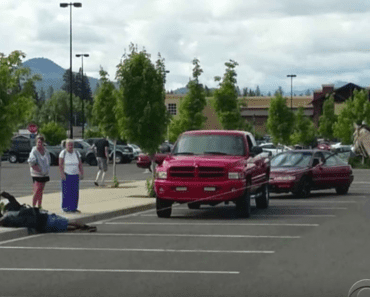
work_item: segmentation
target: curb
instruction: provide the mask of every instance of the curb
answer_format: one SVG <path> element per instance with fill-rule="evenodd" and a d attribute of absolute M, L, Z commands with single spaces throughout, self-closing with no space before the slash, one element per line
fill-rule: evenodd
<path fill-rule="evenodd" d="M 84 224 L 88 224 L 89 223 L 108 219 L 113 218 L 119 216 L 130 214 L 155 208 L 156 203 L 148 203 L 150 204 L 136 206 L 128 208 L 111 211 L 106 212 L 98 213 L 91 215 L 74 219 L 70 219 L 71 222 L 79 222 Z"/>
<path fill-rule="evenodd" d="M 93 214 L 78 218 L 72 219 L 68 219 L 72 222 L 79 222 L 85 224 L 89 224 L 89 223 L 108 219 L 124 215 L 126 215 L 155 208 L 156 203 L 150 203 L 142 205 L 135 206 L 128 208 L 111 211 Z M 7 230 L 0 232 L 0 246 L 3 240 L 5 241 L 19 238 L 34 235 L 34 234 L 29 232 L 27 228 L 10 228 Z"/>

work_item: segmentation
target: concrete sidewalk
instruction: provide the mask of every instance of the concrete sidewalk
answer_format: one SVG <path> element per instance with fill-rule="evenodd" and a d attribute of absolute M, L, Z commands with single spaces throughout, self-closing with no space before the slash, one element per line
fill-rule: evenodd
<path fill-rule="evenodd" d="M 155 207 L 155 199 L 147 197 L 146 180 L 142 181 L 126 181 L 120 183 L 118 188 L 113 188 L 109 186 L 103 187 L 97 187 L 88 189 L 80 190 L 79 203 L 78 209 L 82 212 L 74 214 L 64 213 L 61 209 L 61 193 L 44 194 L 42 205 L 43 209 L 56 214 L 66 217 L 71 220 L 75 220 L 87 224 L 96 221 L 110 218 L 143 210 L 150 209 Z M 8 228 L 0 227 L 0 241 L 12 239 L 28 235 L 27 228 Z M 22 204 L 32 205 L 32 196 L 27 196 L 23 197 L 15 197 Z M 8 201 L 4 199 L 3 201 Z"/>

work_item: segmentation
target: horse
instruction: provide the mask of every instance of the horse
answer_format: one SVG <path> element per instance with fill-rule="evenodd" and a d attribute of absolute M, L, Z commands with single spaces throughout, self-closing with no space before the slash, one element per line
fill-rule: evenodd
<path fill-rule="evenodd" d="M 354 124 L 354 129 L 355 129 L 353 134 L 354 138 L 354 152 L 364 157 L 365 158 L 369 158 L 370 154 L 370 127 L 364 124 L 358 126 L 355 122 Z"/>

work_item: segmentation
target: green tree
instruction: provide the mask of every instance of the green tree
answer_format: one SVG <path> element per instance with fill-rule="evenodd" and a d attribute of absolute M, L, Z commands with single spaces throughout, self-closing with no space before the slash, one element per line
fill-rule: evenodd
<path fill-rule="evenodd" d="M 46 99 L 50 99 L 52 96 L 54 92 L 53 86 L 51 85 L 50 85 L 47 91 L 46 98 Z"/>
<path fill-rule="evenodd" d="M 41 88 L 39 98 L 40 98 L 41 106 L 46 100 L 46 95 L 44 90 L 42 86 Z"/>
<path fill-rule="evenodd" d="M 313 144 L 316 138 L 316 129 L 311 119 L 310 119 L 304 115 L 304 109 L 303 107 L 299 107 L 297 112 L 295 115 L 294 120 L 294 124 L 293 133 L 290 138 L 290 142 L 294 144 L 301 144 L 306 146 L 311 145 Z"/>
<path fill-rule="evenodd" d="M 290 108 L 286 104 L 287 98 L 283 98 L 281 94 L 278 93 L 270 102 L 270 106 L 268 110 L 267 129 L 271 135 L 274 143 L 276 144 L 280 143 L 286 145 L 290 144 L 290 136 L 293 131 L 294 119 L 294 115 Z"/>
<path fill-rule="evenodd" d="M 194 59 L 193 62 L 194 67 L 193 70 L 193 79 L 187 84 L 188 92 L 180 102 L 179 111 L 179 117 L 171 121 L 170 128 L 170 141 L 175 141 L 180 133 L 190 130 L 197 130 L 202 129 L 205 122 L 207 118 L 203 115 L 203 111 L 207 103 L 205 93 L 203 87 L 199 82 L 199 77 L 203 71 L 200 66 L 198 59 Z"/>
<path fill-rule="evenodd" d="M 256 96 L 261 96 L 262 95 L 260 89 L 258 85 L 257 85 L 255 93 Z"/>
<path fill-rule="evenodd" d="M 93 116 L 96 120 L 99 129 L 105 137 L 113 138 L 114 146 L 113 169 L 113 178 L 116 182 L 116 142 L 120 137 L 121 132 L 118 124 L 119 116 L 117 105 L 118 93 L 115 88 L 114 84 L 108 78 L 108 74 L 102 67 L 99 72 L 100 76 L 100 86 L 95 97 L 93 108 Z"/>
<path fill-rule="evenodd" d="M 277 90 L 276 90 L 274 95 L 276 96 L 279 95 L 283 96 L 284 94 L 284 92 L 281 86 L 279 86 Z"/>
<path fill-rule="evenodd" d="M 7 56 L 1 53 L 0 54 L 0 156 L 9 147 L 13 133 L 18 129 L 20 125 L 25 124 L 30 119 L 35 106 L 32 95 L 27 88 L 21 89 L 19 85 L 20 80 L 24 78 L 31 82 L 41 79 L 38 75 L 29 77 L 30 69 L 22 67 L 22 59 L 25 58 L 25 54 L 20 51 L 14 51 Z"/>
<path fill-rule="evenodd" d="M 362 124 L 362 122 L 370 123 L 370 104 L 367 90 L 360 90 L 362 91 L 355 90 L 352 97 L 346 101 L 344 106 L 338 116 L 337 122 L 333 125 L 333 133 L 335 137 L 341 139 L 342 142 L 348 144 L 352 143 L 353 133 L 354 132 L 353 123 L 355 123 L 358 125 Z"/>
<path fill-rule="evenodd" d="M 61 143 L 61 141 L 67 138 L 67 133 L 65 128 L 61 125 L 54 122 L 48 122 L 50 123 L 43 124 L 40 128 L 40 133 L 44 135 L 47 142 L 51 145 L 57 145 Z"/>
<path fill-rule="evenodd" d="M 44 103 L 41 109 L 39 117 L 40 121 L 39 124 L 42 125 L 52 121 L 61 125 L 68 128 L 70 112 L 69 114 L 70 97 L 69 93 L 60 90 L 54 93 L 51 98 Z M 73 110 L 80 110 L 81 106 L 80 100 L 73 95 L 72 99 L 73 105 Z"/>
<path fill-rule="evenodd" d="M 319 121 L 319 127 L 318 131 L 320 135 L 321 136 L 328 140 L 330 140 L 334 139 L 333 128 L 334 123 L 337 121 L 337 116 L 335 115 L 334 104 L 334 96 L 332 95 L 324 102 L 323 107 L 323 114 L 320 116 Z"/>
<path fill-rule="evenodd" d="M 132 43 L 129 48 L 129 54 L 124 54 L 123 59 L 117 67 L 117 77 L 120 87 L 120 93 L 119 102 L 122 115 L 120 119 L 121 136 L 138 145 L 151 156 L 153 156 L 164 139 L 166 133 L 169 120 L 169 115 L 165 103 L 165 91 L 164 86 L 166 73 L 163 59 L 159 56 L 155 66 L 151 61 L 149 54 L 144 50 L 139 52 Z"/>
<path fill-rule="evenodd" d="M 236 75 L 235 67 L 239 64 L 231 59 L 230 61 L 225 63 L 226 71 L 223 77 L 222 82 L 220 77 L 215 77 L 215 81 L 221 81 L 219 84 L 220 88 L 214 91 L 214 97 L 213 104 L 219 120 L 223 128 L 227 130 L 235 130 L 233 129 L 244 130 L 252 128 L 244 121 L 241 115 L 240 105 L 240 101 L 238 101 L 238 95 L 236 91 L 237 73 Z"/>

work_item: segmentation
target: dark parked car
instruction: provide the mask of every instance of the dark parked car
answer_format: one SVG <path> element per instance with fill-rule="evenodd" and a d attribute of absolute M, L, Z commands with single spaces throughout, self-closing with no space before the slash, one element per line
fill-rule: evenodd
<path fill-rule="evenodd" d="M 338 194 L 346 194 L 354 178 L 351 166 L 346 163 L 334 153 L 324 150 L 315 150 L 293 150 L 281 153 L 271 159 L 270 186 L 270 192 L 279 193 L 284 193 L 292 192 L 296 197 L 307 198 L 310 194 L 311 190 L 329 189 L 334 188 Z"/>
<path fill-rule="evenodd" d="M 36 140 L 26 135 L 19 135 L 12 138 L 12 143 L 10 149 L 3 153 L 5 158 L 6 156 L 10 163 L 17 163 L 17 162 L 21 163 L 25 162 L 28 158 L 33 146 L 35 146 Z"/>

